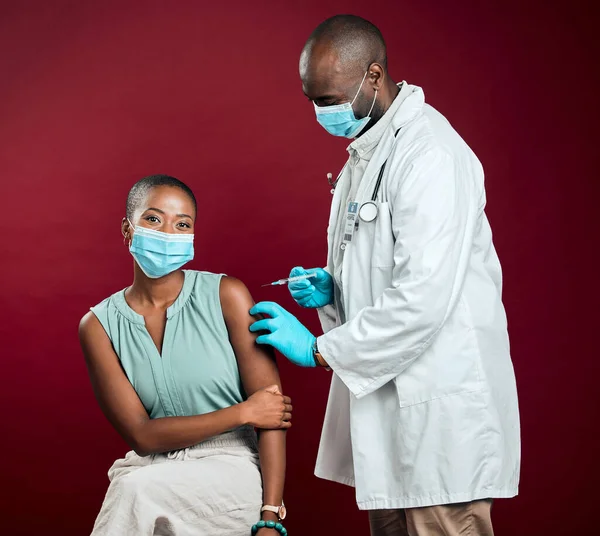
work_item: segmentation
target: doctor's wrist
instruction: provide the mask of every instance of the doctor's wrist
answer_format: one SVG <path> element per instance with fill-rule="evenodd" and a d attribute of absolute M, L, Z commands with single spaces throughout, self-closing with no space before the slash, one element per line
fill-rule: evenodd
<path fill-rule="evenodd" d="M 317 339 L 315 338 L 313 345 L 313 358 L 317 367 L 320 367 L 325 368 L 329 370 L 329 366 L 328 364 L 318 349 Z"/>

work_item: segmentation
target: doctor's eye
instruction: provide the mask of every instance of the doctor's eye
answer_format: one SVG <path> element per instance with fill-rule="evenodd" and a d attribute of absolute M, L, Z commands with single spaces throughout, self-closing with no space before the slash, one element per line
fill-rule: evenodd
<path fill-rule="evenodd" d="M 152 215 L 145 217 L 145 220 L 150 222 L 153 223 L 160 223 L 160 222 L 159 218 L 153 215 Z"/>
<path fill-rule="evenodd" d="M 185 229 L 191 229 L 191 225 L 186 222 L 180 222 L 176 225 L 179 227 Z"/>

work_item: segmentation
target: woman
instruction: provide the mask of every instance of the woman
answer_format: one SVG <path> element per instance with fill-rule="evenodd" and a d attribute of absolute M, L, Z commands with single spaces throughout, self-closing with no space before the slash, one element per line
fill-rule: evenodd
<path fill-rule="evenodd" d="M 253 320 L 248 312 L 254 303 L 246 287 L 237 279 L 204 272 L 181 270 L 182 266 L 192 259 L 196 201 L 189 187 L 173 177 L 158 175 L 144 178 L 134 185 L 127 198 L 127 216 L 122 223 L 122 233 L 134 260 L 134 284 L 102 301 L 82 318 L 79 337 L 95 394 L 104 414 L 133 450 L 109 470 L 110 486 L 93 530 L 93 536 L 177 535 L 245 536 L 257 531 L 259 536 L 287 533 L 279 522 L 286 515 L 282 500 L 285 469 L 285 430 L 291 426 L 291 400 L 281 394 L 275 359 L 268 349 L 255 344 L 255 337 L 248 329 Z M 253 427 L 260 429 L 258 441 Z"/>

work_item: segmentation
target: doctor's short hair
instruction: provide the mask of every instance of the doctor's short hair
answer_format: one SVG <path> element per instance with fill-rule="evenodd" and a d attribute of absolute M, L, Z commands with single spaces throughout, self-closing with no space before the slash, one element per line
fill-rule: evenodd
<path fill-rule="evenodd" d="M 315 42 L 322 41 L 330 43 L 338 53 L 342 63 L 357 63 L 366 69 L 373 62 L 378 63 L 387 70 L 387 50 L 385 41 L 379 29 L 371 22 L 361 17 L 353 15 L 336 15 L 325 20 L 313 31 L 304 48 L 311 47 Z"/>
<path fill-rule="evenodd" d="M 183 191 L 191 200 L 194 206 L 194 211 L 197 212 L 197 204 L 195 196 L 191 189 L 185 183 L 174 177 L 162 174 L 158 174 L 145 177 L 136 182 L 128 193 L 126 207 L 126 215 L 128 219 L 132 219 L 135 211 L 145 198 L 149 191 L 155 187 L 166 186 L 177 188 Z"/>

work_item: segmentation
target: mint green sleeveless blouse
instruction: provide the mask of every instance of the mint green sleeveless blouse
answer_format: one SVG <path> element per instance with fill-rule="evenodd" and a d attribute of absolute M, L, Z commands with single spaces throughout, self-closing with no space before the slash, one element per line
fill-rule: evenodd
<path fill-rule="evenodd" d="M 132 310 L 126 302 L 123 290 L 114 294 L 91 309 L 104 328 L 128 378 L 138 395 L 150 418 L 197 415 L 219 410 L 244 401 L 245 397 L 234 352 L 231 346 L 220 303 L 219 290 L 221 275 L 210 273 L 184 270 L 184 283 L 181 291 L 175 302 L 168 309 L 161 356 L 146 328 L 144 317 Z"/>

